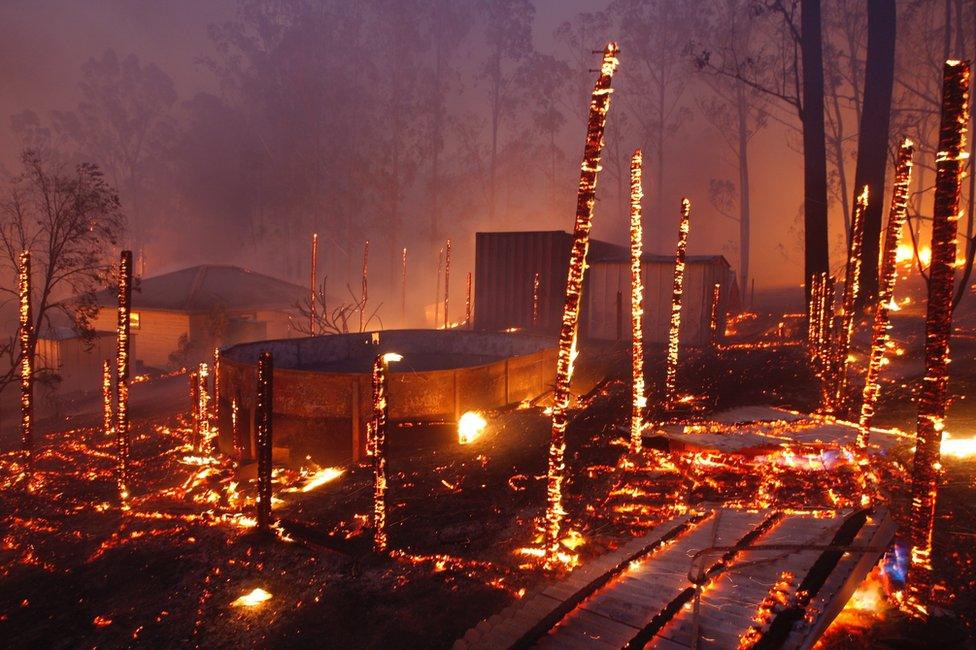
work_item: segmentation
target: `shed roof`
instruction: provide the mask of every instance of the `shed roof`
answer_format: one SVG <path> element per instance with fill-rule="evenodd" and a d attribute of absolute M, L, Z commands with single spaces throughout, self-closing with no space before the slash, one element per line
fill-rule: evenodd
<path fill-rule="evenodd" d="M 142 279 L 133 293 L 132 302 L 133 309 L 153 309 L 192 313 L 209 312 L 219 306 L 229 310 L 240 310 L 262 308 L 291 308 L 304 298 L 309 290 L 304 287 L 266 275 L 230 265 L 200 265 L 157 276 Z M 105 289 L 96 295 L 98 305 L 109 307 L 118 304 L 115 289 Z"/>

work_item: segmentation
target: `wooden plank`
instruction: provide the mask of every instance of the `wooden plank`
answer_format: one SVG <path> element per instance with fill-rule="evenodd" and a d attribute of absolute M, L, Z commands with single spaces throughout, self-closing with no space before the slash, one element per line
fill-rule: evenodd
<path fill-rule="evenodd" d="M 576 610 L 570 617 L 565 620 L 547 636 L 540 640 L 539 647 L 568 647 L 576 641 L 607 643 L 617 648 L 623 647 L 637 632 L 637 628 L 612 620 L 585 610 Z"/>

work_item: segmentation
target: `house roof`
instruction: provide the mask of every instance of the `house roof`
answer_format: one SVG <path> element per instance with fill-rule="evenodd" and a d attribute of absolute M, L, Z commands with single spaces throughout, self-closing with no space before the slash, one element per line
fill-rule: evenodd
<path fill-rule="evenodd" d="M 132 293 L 132 309 L 153 309 L 191 313 L 208 312 L 219 306 L 231 311 L 262 308 L 292 308 L 308 294 L 307 288 L 263 274 L 228 265 L 200 265 L 140 280 Z M 117 306 L 117 295 L 115 289 L 107 289 L 97 293 L 96 299 L 99 306 L 112 307 Z"/>

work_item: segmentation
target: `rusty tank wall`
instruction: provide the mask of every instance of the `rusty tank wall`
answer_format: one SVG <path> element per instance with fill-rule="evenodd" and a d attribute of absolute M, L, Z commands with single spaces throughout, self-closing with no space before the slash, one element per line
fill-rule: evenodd
<path fill-rule="evenodd" d="M 497 360 L 472 366 L 410 372 L 398 371 L 397 364 L 391 365 L 389 402 L 390 418 L 394 423 L 452 421 L 465 411 L 491 409 L 537 397 L 549 390 L 555 367 L 555 339 L 524 334 L 421 330 L 393 330 L 374 333 L 337 335 L 267 341 L 237 345 L 222 351 L 218 376 L 219 403 L 218 444 L 222 453 L 240 454 L 245 461 L 254 457 L 254 413 L 257 357 L 264 350 L 274 353 L 274 447 L 287 448 L 293 462 L 309 456 L 318 464 L 338 464 L 359 459 L 365 452 L 366 424 L 371 412 L 371 378 L 369 372 L 339 372 L 315 370 L 316 366 L 339 362 L 348 358 L 396 351 L 408 359 L 410 354 L 470 354 L 494 356 Z M 409 428 L 399 428 L 394 435 L 409 435 Z"/>

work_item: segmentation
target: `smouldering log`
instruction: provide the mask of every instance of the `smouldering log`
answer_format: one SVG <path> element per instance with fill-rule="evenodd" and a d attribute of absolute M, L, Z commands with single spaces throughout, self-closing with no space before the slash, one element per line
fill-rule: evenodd
<path fill-rule="evenodd" d="M 259 358 L 257 375 L 256 414 L 257 478 L 258 483 L 257 496 L 257 526 L 259 530 L 267 532 L 272 522 L 272 457 L 273 435 L 273 356 L 271 352 L 262 352 Z"/>
<path fill-rule="evenodd" d="M 116 433 L 118 453 L 118 486 L 121 501 L 124 507 L 128 496 L 129 474 L 129 420 L 128 403 L 130 364 L 129 358 L 130 350 L 131 299 L 132 277 L 132 251 L 125 250 L 121 252 L 118 282 L 117 338 L 116 384 Z"/>
<path fill-rule="evenodd" d="M 317 272 L 318 250 L 318 234 L 313 232 L 311 244 L 310 279 L 309 319 L 309 334 L 313 336 L 316 334 L 317 320 L 317 309 L 316 305 L 317 299 L 316 293 L 318 273 Z"/>
<path fill-rule="evenodd" d="M 864 227 L 864 217 L 869 200 L 868 187 L 866 184 L 857 200 L 851 224 L 850 239 L 845 275 L 845 281 L 842 305 L 843 311 L 840 330 L 833 362 L 833 376 L 832 401 L 829 407 L 831 412 L 835 412 L 842 407 L 845 401 L 851 347 L 856 317 L 856 303 L 859 293 L 859 279 L 862 262 Z"/>
<path fill-rule="evenodd" d="M 966 160 L 966 129 L 970 118 L 969 109 L 970 65 L 962 61 L 947 61 L 944 68 L 942 106 L 934 203 L 926 321 L 925 361 L 926 371 L 918 395 L 917 437 L 912 478 L 911 562 L 908 579 L 908 603 L 919 613 L 926 613 L 933 586 L 931 559 L 932 535 L 941 465 L 940 447 L 943 435 L 949 367 L 949 345 L 952 327 L 952 304 L 961 182 Z"/>
<path fill-rule="evenodd" d="M 541 281 L 539 272 L 535 272 L 533 280 L 532 295 L 532 326 L 537 327 L 539 323 L 540 305 L 540 291 Z"/>
<path fill-rule="evenodd" d="M 686 253 L 690 224 L 690 214 L 691 204 L 687 198 L 683 198 L 681 204 L 681 215 L 679 227 L 679 235 L 676 252 L 673 281 L 673 288 L 666 368 L 664 399 L 666 408 L 669 410 L 674 407 L 679 350 L 681 313 Z"/>
<path fill-rule="evenodd" d="M 449 238 L 446 243 L 445 252 L 444 294 L 444 330 L 448 329 L 450 325 L 448 314 L 449 300 L 450 275 L 451 259 L 451 241 Z"/>
<path fill-rule="evenodd" d="M 896 163 L 894 183 L 882 254 L 878 293 L 872 329 L 871 347 L 862 395 L 857 446 L 862 452 L 866 451 L 869 439 L 869 433 L 880 391 L 879 377 L 889 342 L 890 316 L 890 305 L 893 301 L 897 272 L 896 260 L 898 244 L 906 218 L 914 148 L 914 143 L 906 138 L 900 146 Z"/>
<path fill-rule="evenodd" d="M 630 452 L 639 453 L 642 445 L 643 415 L 646 404 L 644 373 L 643 342 L 643 290 L 641 266 L 642 248 L 642 209 L 641 202 L 643 197 L 642 182 L 642 153 L 640 148 L 633 153 L 630 169 L 630 250 L 631 298 L 632 353 L 632 402 Z"/>
<path fill-rule="evenodd" d="M 394 352 L 378 355 L 373 362 L 372 376 L 373 412 L 369 446 L 372 450 L 373 480 L 373 494 L 374 498 L 373 509 L 374 551 L 380 554 L 387 549 L 388 541 L 386 529 L 386 498 L 387 486 L 386 465 L 388 413 L 387 395 L 388 391 L 387 377 L 390 363 L 400 361 L 402 357 Z"/>
<path fill-rule="evenodd" d="M 24 251 L 19 255 L 18 275 L 19 319 L 18 340 L 19 344 L 20 402 L 21 409 L 20 432 L 22 449 L 24 453 L 26 471 L 29 476 L 33 470 L 33 428 L 34 360 L 33 347 L 34 333 L 31 292 L 31 255 L 29 251 Z"/>
<path fill-rule="evenodd" d="M 472 306 L 472 273 L 468 271 L 466 278 L 466 289 L 465 312 L 464 326 L 467 328 L 471 328 Z"/>
<path fill-rule="evenodd" d="M 718 335 L 719 307 L 721 292 L 721 284 L 716 282 L 713 286 L 710 314 L 710 336 L 713 344 L 717 341 Z"/>
<path fill-rule="evenodd" d="M 362 276 L 361 303 L 359 313 L 359 330 L 361 333 L 364 329 L 364 315 L 366 311 L 368 299 L 368 265 L 369 241 L 365 240 L 363 256 Z"/>
<path fill-rule="evenodd" d="M 612 76 L 618 65 L 619 46 L 612 41 L 605 48 L 599 77 L 595 85 L 591 101 L 584 154 L 582 162 L 572 246 L 566 286 L 566 296 L 560 329 L 552 415 L 551 437 L 548 455 L 547 488 L 547 507 L 545 515 L 545 548 L 546 566 L 552 568 L 559 560 L 560 532 L 563 515 L 562 488 L 565 472 L 564 456 L 574 352 L 586 261 L 595 200 L 596 183 L 600 165 L 606 117 L 610 102 Z"/>
<path fill-rule="evenodd" d="M 102 425 L 103 431 L 106 436 L 110 436 L 113 431 L 113 421 L 114 415 L 113 411 L 112 388 L 112 368 L 110 360 L 103 360 L 102 387 L 103 422 Z"/>

